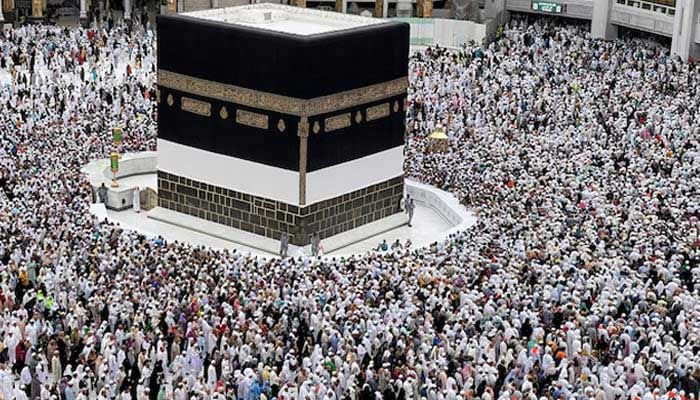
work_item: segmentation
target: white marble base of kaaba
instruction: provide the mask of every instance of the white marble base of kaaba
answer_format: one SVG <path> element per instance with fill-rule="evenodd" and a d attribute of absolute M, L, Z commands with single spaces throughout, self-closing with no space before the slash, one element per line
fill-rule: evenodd
<path fill-rule="evenodd" d="M 173 225 L 239 244 L 270 254 L 278 254 L 280 246 L 279 241 L 238 229 L 160 207 L 157 207 L 147 213 L 147 217 Z M 323 252 L 327 254 L 380 234 L 408 224 L 408 218 L 405 213 L 399 213 L 367 224 L 322 240 Z M 307 255 L 311 254 L 309 245 L 302 248 L 293 245 L 289 245 L 288 255 L 293 256 L 300 254 Z"/>
<path fill-rule="evenodd" d="M 405 179 L 405 190 L 415 199 L 416 207 L 412 227 L 408 227 L 405 214 L 400 213 L 353 230 L 321 240 L 325 256 L 349 256 L 375 250 L 384 239 L 390 244 L 397 239 L 403 244 L 410 240 L 414 247 L 426 246 L 444 239 L 450 234 L 470 228 L 476 221 L 476 217 L 470 212 L 451 194 L 428 185 Z M 280 250 L 278 241 L 233 228 L 161 208 L 156 208 L 148 212 L 143 209 L 139 214 L 130 209 L 122 210 L 106 209 L 103 204 L 92 204 L 91 213 L 101 221 L 106 219 L 110 222 L 119 224 L 122 228 L 137 231 L 149 237 L 161 236 L 169 241 L 178 241 L 197 246 L 203 245 L 217 249 L 226 249 L 252 253 L 263 257 L 276 256 Z M 151 187 L 155 186 L 156 178 L 155 173 L 124 177 L 118 180 L 125 188 L 130 186 Z M 288 255 L 293 256 L 310 254 L 308 247 L 300 249 L 290 244 Z M 93 179 L 105 179 L 106 175 L 98 173 L 92 176 L 91 183 L 96 186 Z M 148 170 L 153 166 L 143 164 L 138 170 Z M 95 168 L 93 172 L 104 171 L 104 168 Z M 130 203 L 131 197 L 127 196 Z"/>

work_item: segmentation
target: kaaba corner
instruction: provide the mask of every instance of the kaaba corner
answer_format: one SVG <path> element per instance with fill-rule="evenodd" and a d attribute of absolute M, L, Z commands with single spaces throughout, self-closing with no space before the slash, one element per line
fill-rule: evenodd
<path fill-rule="evenodd" d="M 286 231 L 295 245 L 306 245 L 312 232 L 326 238 L 396 214 L 403 194 L 403 153 L 405 126 L 404 104 L 408 82 L 409 27 L 406 23 L 272 4 L 258 4 L 158 17 L 158 206 L 275 239 Z"/>

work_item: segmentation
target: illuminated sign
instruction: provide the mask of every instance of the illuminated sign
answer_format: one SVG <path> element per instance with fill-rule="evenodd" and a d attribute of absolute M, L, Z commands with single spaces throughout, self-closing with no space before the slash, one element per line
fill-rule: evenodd
<path fill-rule="evenodd" d="M 538 1 L 532 1 L 532 9 L 535 11 L 550 13 L 561 13 L 563 9 L 562 4 L 550 2 Z"/>

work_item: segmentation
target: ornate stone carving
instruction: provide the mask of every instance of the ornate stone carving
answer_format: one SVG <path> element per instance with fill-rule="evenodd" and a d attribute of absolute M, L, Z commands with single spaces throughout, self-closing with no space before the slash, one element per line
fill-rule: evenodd
<path fill-rule="evenodd" d="M 393 110 L 394 112 L 398 112 L 399 110 L 399 103 L 398 101 L 394 101 L 393 106 Z"/>
<path fill-rule="evenodd" d="M 244 110 L 238 109 L 236 112 L 236 122 L 240 124 L 267 130 L 268 128 L 268 116 Z"/>
<path fill-rule="evenodd" d="M 211 116 L 211 104 L 207 102 L 202 101 L 186 97 L 181 97 L 181 109 L 198 115 L 209 117 Z"/>
<path fill-rule="evenodd" d="M 222 106 L 219 113 L 221 119 L 227 119 L 229 115 L 226 107 L 224 106 Z"/>
<path fill-rule="evenodd" d="M 387 0 L 376 0 L 375 4 L 375 8 L 374 15 L 375 17 L 379 18 L 383 17 L 383 1 L 389 1 Z"/>
<path fill-rule="evenodd" d="M 170 106 L 172 106 L 174 102 L 173 98 L 171 94 L 170 93 L 167 97 L 167 104 Z"/>
<path fill-rule="evenodd" d="M 390 108 L 389 103 L 384 103 L 367 108 L 366 115 L 367 113 L 367 122 L 371 121 L 386 117 L 390 115 Z"/>
<path fill-rule="evenodd" d="M 320 130 L 320 126 L 318 121 L 315 121 L 313 127 L 313 132 L 316 134 L 318 134 Z"/>

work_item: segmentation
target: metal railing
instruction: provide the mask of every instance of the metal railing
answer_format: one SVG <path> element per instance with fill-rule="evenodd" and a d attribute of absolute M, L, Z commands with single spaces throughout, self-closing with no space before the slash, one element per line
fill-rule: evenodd
<path fill-rule="evenodd" d="M 640 0 L 617 0 L 617 3 L 623 5 L 660 13 L 670 16 L 675 15 L 675 6 L 664 4 L 657 2 L 648 1 Z M 675 5 L 675 1 L 673 1 L 674 5 Z"/>

